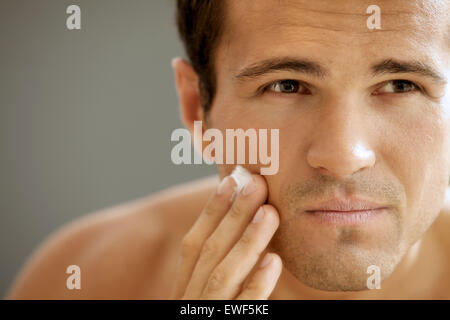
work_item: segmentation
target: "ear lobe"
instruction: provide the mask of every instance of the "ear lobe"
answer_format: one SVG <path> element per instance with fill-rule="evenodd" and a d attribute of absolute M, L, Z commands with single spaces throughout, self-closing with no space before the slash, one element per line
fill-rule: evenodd
<path fill-rule="evenodd" d="M 172 61 L 172 66 L 174 70 L 176 86 L 182 122 L 185 126 L 192 134 L 194 127 L 194 121 L 198 120 L 202 120 L 201 100 L 199 88 L 199 77 L 189 62 L 181 58 L 174 58 Z"/>

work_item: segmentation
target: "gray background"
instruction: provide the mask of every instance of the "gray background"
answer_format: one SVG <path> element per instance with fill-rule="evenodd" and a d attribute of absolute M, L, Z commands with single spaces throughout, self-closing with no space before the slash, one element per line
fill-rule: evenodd
<path fill-rule="evenodd" d="M 53 0 L 0 0 L 0 251 L 0 296 L 3 297 L 12 280 L 31 253 L 48 234 L 69 221 L 96 210 L 141 197 L 175 184 L 214 173 L 216 168 L 207 165 L 175 166 L 170 159 L 170 152 L 175 143 L 170 141 L 170 133 L 181 126 L 170 60 L 175 56 L 184 55 L 176 30 L 174 20 L 174 0 L 75 0 L 71 1 Z M 71 3 L 81 6 L 81 30 L 70 31 L 66 27 L 66 9 Z"/>

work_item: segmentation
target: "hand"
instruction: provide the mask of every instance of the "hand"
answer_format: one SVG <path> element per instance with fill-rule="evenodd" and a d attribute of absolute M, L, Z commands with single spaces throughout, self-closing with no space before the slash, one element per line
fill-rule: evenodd
<path fill-rule="evenodd" d="M 252 175 L 250 182 L 234 198 L 233 193 L 237 184 L 231 176 L 224 178 L 218 188 L 211 197 L 191 229 L 183 238 L 181 254 L 179 258 L 176 280 L 171 299 L 218 299 L 222 300 L 235 299 L 268 299 L 277 282 L 282 270 L 282 260 L 276 253 L 266 253 L 268 263 L 261 268 L 261 262 L 265 262 L 261 256 L 279 225 L 279 217 L 275 208 L 270 205 L 263 205 L 267 197 L 267 185 L 264 178 L 259 175 Z M 257 262 L 260 264 L 253 274 L 248 277 Z"/>

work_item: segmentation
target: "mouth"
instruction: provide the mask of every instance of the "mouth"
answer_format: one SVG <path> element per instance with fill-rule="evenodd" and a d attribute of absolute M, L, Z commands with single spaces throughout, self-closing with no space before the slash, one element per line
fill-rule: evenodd
<path fill-rule="evenodd" d="M 352 197 L 353 198 L 335 198 L 306 208 L 305 213 L 319 222 L 334 225 L 361 225 L 377 219 L 383 214 L 387 213 L 389 209 L 386 205 L 380 204 L 376 202 Z"/>
<path fill-rule="evenodd" d="M 329 224 L 338 225 L 359 225 L 367 223 L 373 220 L 382 214 L 387 212 L 387 208 L 376 209 L 355 211 L 306 211 L 307 214 L 319 220 L 320 222 Z"/>

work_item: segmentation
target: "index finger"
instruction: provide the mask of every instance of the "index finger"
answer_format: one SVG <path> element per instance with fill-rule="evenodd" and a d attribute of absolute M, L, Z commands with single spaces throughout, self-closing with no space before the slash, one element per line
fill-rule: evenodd
<path fill-rule="evenodd" d="M 216 190 L 210 197 L 195 223 L 184 237 L 182 243 L 181 254 L 178 262 L 177 271 L 177 278 L 173 295 L 176 298 L 183 296 L 185 290 L 198 259 L 203 242 L 211 235 L 231 206 L 234 192 L 238 186 L 235 181 L 231 176 L 227 176 L 221 181 Z"/>

